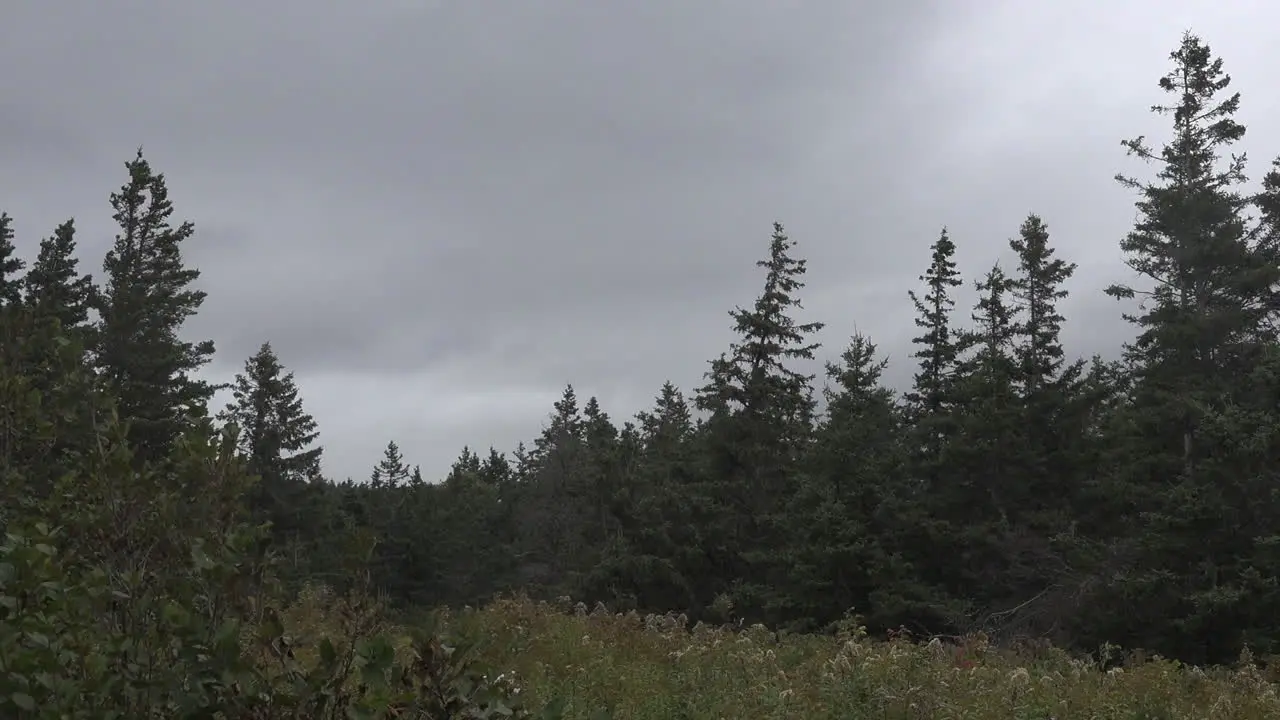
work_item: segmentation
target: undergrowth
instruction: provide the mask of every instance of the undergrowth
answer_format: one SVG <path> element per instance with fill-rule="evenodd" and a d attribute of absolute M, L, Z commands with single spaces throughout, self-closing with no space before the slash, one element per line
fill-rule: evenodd
<path fill-rule="evenodd" d="M 402 630 L 386 623 L 386 611 L 366 594 L 338 596 L 310 587 L 294 603 L 281 603 L 248 580 L 264 580 L 248 560 L 253 533 L 233 534 L 220 547 L 195 542 L 183 573 L 115 575 L 60 550 L 63 539 L 55 528 L 38 525 L 23 531 L 9 529 L 0 543 L 0 717 L 10 720 L 368 720 L 398 718 L 421 720 L 513 718 L 554 720 L 560 716 L 554 706 L 530 709 L 507 682 L 483 671 L 483 664 L 446 628 Z"/>
<path fill-rule="evenodd" d="M 245 560 L 252 537 L 228 536 L 221 545 L 195 543 L 185 570 L 168 578 L 162 592 L 155 581 L 129 584 L 62 554 L 58 531 L 40 525 L 22 532 L 10 529 L 0 547 L 0 716 L 17 720 L 80 718 L 231 719 L 503 718 L 587 720 L 762 720 L 768 718 L 842 718 L 854 720 L 1255 720 L 1280 718 L 1280 697 L 1272 671 L 1245 654 L 1235 668 L 1200 669 L 1157 657 L 1114 666 L 1109 652 L 1082 659 L 1039 644 L 1013 649 L 991 647 L 980 635 L 955 642 L 870 639 L 855 619 L 834 635 L 779 635 L 759 626 L 743 628 L 692 625 L 683 616 L 619 614 L 596 608 L 505 597 L 482 609 L 443 610 L 423 619 L 393 623 L 393 615 L 366 593 L 339 594 L 315 585 L 285 603 L 272 593 L 235 591 L 257 572 Z"/>
<path fill-rule="evenodd" d="M 477 653 L 487 666 L 501 669 L 533 703 L 560 700 L 565 718 L 637 720 L 808 718 L 905 720 L 1257 720 L 1280 718 L 1280 696 L 1269 672 L 1246 654 L 1236 668 L 1205 670 L 1158 658 L 1116 665 L 1109 648 L 1091 658 L 1076 658 L 1056 649 L 1033 644 L 1017 649 L 996 649 L 979 636 L 956 642 L 871 639 L 854 623 L 837 636 L 797 635 L 781 637 L 759 626 L 742 629 L 689 624 L 683 617 L 609 613 L 600 605 L 591 613 L 584 607 L 507 598 L 481 609 L 449 613 L 444 621 L 456 631 L 478 639 Z"/>

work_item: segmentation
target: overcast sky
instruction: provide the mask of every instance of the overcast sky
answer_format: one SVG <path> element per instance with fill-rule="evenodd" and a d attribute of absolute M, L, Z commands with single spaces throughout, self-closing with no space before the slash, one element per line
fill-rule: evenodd
<path fill-rule="evenodd" d="M 907 298 L 941 226 L 949 226 L 969 279 L 999 260 L 1028 211 L 1043 215 L 1062 254 L 1080 265 L 1067 311 L 1069 348 L 1079 355 L 1112 350 L 1129 334 L 1101 287 L 1125 276 L 1116 244 L 1133 219 L 1132 197 L 1111 180 L 1116 171 L 1143 172 L 1118 141 L 1144 132 L 1161 141 L 1165 124 L 1146 110 L 1164 99 L 1155 84 L 1184 28 L 1194 29 L 1222 56 L 1241 93 L 1254 177 L 1280 150 L 1280 62 L 1272 49 L 1280 6 L 1260 0 L 995 1 L 535 0 L 224 0 L 206 3 L 151 0 L 6 0 L 0 30 L 0 207 L 16 217 L 20 249 L 27 257 L 59 221 L 76 217 L 84 266 L 96 274 L 113 235 L 108 201 L 137 145 L 168 179 L 178 215 L 198 228 L 186 251 L 210 297 L 188 332 L 218 343 L 213 375 L 227 380 L 266 339 L 296 374 L 307 406 L 320 422 L 329 476 L 364 478 L 390 438 L 429 476 L 440 477 L 463 445 L 506 450 L 535 436 L 566 382 L 621 420 L 646 407 L 664 379 L 690 390 L 731 338 L 728 309 L 753 302 L 762 281 L 753 263 L 766 252 L 772 221 L 781 220 L 810 264 L 804 319 L 826 320 L 824 355 L 836 357 L 855 328 L 869 334 L 891 358 L 894 383 L 908 379 L 912 309 Z"/>

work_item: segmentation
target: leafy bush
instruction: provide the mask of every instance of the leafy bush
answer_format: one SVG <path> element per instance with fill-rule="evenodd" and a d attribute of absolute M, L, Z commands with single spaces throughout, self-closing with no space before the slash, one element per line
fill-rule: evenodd
<path fill-rule="evenodd" d="M 143 593 L 133 597 L 110 589 L 107 574 L 59 553 L 59 532 L 41 523 L 26 531 L 11 529 L 0 548 L 0 716 L 17 720 L 65 718 L 305 718 L 312 720 L 359 718 L 553 718 L 554 711 L 535 715 L 520 705 L 513 689 L 478 672 L 467 646 L 452 644 L 437 634 L 418 631 L 399 651 L 382 623 L 378 604 L 356 595 L 336 601 L 322 618 L 310 618 L 319 628 L 299 639 L 286 630 L 291 613 L 266 606 L 254 628 L 246 615 L 219 611 L 247 605 L 232 595 L 243 569 L 243 546 L 254 541 L 252 533 L 227 538 L 220 547 L 193 546 L 185 584 L 169 583 L 165 593 Z M 150 617 L 153 622 L 142 634 L 120 632 L 123 603 L 129 615 Z"/>

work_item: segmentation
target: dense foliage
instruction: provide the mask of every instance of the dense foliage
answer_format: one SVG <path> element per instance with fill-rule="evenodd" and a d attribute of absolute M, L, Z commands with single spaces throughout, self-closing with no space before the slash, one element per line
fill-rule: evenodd
<path fill-rule="evenodd" d="M 481 717 L 520 710 L 509 688 L 471 668 L 446 634 L 422 634 L 406 647 L 386 623 L 395 612 L 483 603 L 508 590 L 547 600 L 564 596 L 625 610 L 682 613 L 693 621 L 760 623 L 779 630 L 842 632 L 853 614 L 873 633 L 986 637 L 1001 646 L 1036 638 L 1088 652 L 1107 642 L 1201 664 L 1280 652 L 1280 159 L 1252 191 L 1231 146 L 1245 134 L 1222 62 L 1188 33 L 1159 84 L 1172 97 L 1170 138 L 1157 150 L 1139 138 L 1124 147 L 1157 169 L 1150 179 L 1118 178 L 1137 195 L 1138 221 L 1120 244 L 1137 283 L 1107 290 L 1124 302 L 1136 335 L 1118 359 L 1073 359 L 1060 341 L 1062 299 L 1076 265 L 1057 255 L 1046 220 L 1030 214 L 1009 243 L 1018 263 L 983 272 L 968 320 L 955 318 L 956 242 L 944 229 L 910 298 L 918 310 L 914 384 L 901 396 L 881 384 L 885 363 L 871 338 L 855 335 L 826 366 L 822 386 L 795 367 L 819 357 L 821 322 L 799 319 L 806 265 L 780 223 L 772 228 L 759 297 L 729 313 L 738 336 L 690 396 L 667 382 L 648 410 L 621 424 L 567 386 L 538 438 L 508 454 L 464 448 L 446 479 L 429 483 L 393 440 L 367 480 L 334 482 L 320 474 L 320 433 L 291 374 L 267 341 L 245 365 L 223 410 L 208 407 L 217 387 L 196 377 L 215 352 L 212 341 L 183 341 L 183 326 L 205 299 L 181 253 L 195 225 L 176 221 L 165 178 L 138 152 L 111 203 L 120 231 L 97 280 L 79 270 L 71 220 L 42 242 L 30 267 L 18 255 L 8 214 L 0 217 L 0 713 L 7 717 Z M 325 617 L 321 629 L 306 630 L 298 603 Z"/>

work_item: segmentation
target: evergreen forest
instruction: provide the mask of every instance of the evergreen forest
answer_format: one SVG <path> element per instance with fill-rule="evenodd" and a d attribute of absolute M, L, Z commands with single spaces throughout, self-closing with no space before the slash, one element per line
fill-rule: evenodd
<path fill-rule="evenodd" d="M 1064 289 L 1077 267 L 1054 243 L 1051 218 L 1028 214 L 1007 243 L 1016 263 L 961 270 L 954 259 L 961 236 L 901 239 L 921 247 L 919 283 L 901 290 L 916 309 L 911 386 L 900 393 L 883 382 L 887 362 L 871 336 L 819 341 L 824 324 L 804 312 L 806 258 L 780 222 L 760 230 L 759 293 L 727 313 L 736 340 L 708 363 L 699 387 L 655 387 L 651 409 L 622 419 L 568 385 L 543 426 L 515 448 L 462 449 L 446 478 L 424 478 L 405 437 L 390 441 L 367 477 L 340 480 L 322 475 L 323 437 L 296 380 L 268 339 L 225 386 L 201 378 L 216 348 L 183 330 L 206 298 L 182 249 L 199 232 L 141 149 L 129 160 L 109 203 L 118 232 L 99 269 L 77 254 L 76 224 L 69 219 L 44 238 L 15 238 L 9 214 L 0 215 L 0 680 L 0 713 L 7 717 L 73 717 L 87 697 L 114 697 L 120 717 L 323 717 L 323 703 L 356 702 L 300 668 L 285 690 L 261 661 L 235 660 L 251 628 L 274 628 L 263 650 L 287 656 L 276 610 L 321 587 L 331 598 L 365 598 L 388 618 L 485 605 L 509 597 L 687 618 L 690 623 L 833 635 L 855 622 L 873 636 L 955 639 L 980 635 L 997 647 L 1037 640 L 1079 654 L 1110 645 L 1203 666 L 1280 655 L 1280 156 L 1247 177 L 1237 94 L 1221 59 L 1190 32 L 1177 45 L 1156 88 L 1134 88 L 1135 125 L 1150 100 L 1168 129 L 1162 137 L 1125 139 L 1116 148 L 1116 179 L 1135 199 L 1135 223 L 1117 242 L 1133 282 L 1106 289 L 1133 332 L 1116 357 L 1080 357 L 1062 343 Z M 450 661 L 440 639 L 418 638 L 420 679 Z M 387 667 L 389 649 L 371 640 L 352 650 L 370 667 Z M 343 655 L 330 644 L 318 651 L 324 667 L 338 674 Z M 314 708 L 274 716 L 253 702 Z M 974 307 L 956 306 L 966 286 L 978 292 Z M 818 376 L 796 369 L 825 360 Z"/>

